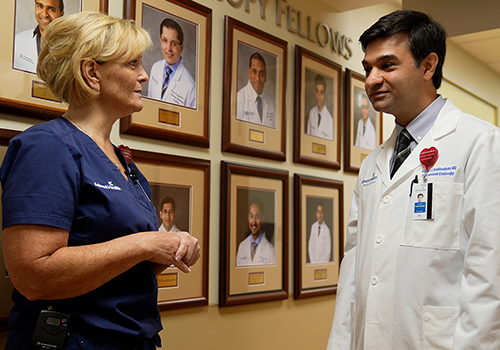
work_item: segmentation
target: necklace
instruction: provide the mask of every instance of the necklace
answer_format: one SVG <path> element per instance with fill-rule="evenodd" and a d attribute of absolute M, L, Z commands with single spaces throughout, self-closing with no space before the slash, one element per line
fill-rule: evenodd
<path fill-rule="evenodd" d="M 82 126 L 77 122 L 74 123 L 85 133 L 89 136 L 95 141 L 95 140 L 92 134 L 88 131 Z"/>
<path fill-rule="evenodd" d="M 93 136 L 93 135 L 77 122 L 75 121 L 74 123 L 86 134 L 91 137 L 92 141 L 93 139 L 96 144 L 97 144 L 97 142 Z M 110 159 L 116 167 L 117 169 L 121 169 L 120 168 L 117 162 Z"/>

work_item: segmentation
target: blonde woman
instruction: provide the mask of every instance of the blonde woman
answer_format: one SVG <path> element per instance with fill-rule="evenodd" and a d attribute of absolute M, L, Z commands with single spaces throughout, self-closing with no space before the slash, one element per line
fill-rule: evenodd
<path fill-rule="evenodd" d="M 67 112 L 60 118 L 32 127 L 12 140 L 0 170 L 0 178 L 3 188 L 3 241 L 6 266 L 15 288 L 13 298 L 15 304 L 9 318 L 11 328 L 5 349 L 27 349 L 32 341 L 37 342 L 37 336 L 33 337 L 36 320 L 40 313 L 58 312 L 69 316 L 67 349 L 154 349 L 161 344 L 158 334 L 162 327 L 157 302 L 157 274 L 172 263 L 185 273 L 200 257 L 200 248 L 196 239 L 186 232 L 168 233 L 157 232 L 158 224 L 147 181 L 137 169 L 133 161 L 127 162 L 110 140 L 111 127 L 120 118 L 142 110 L 141 85 L 149 79 L 141 64 L 142 54 L 152 44 L 148 34 L 133 22 L 89 11 L 55 19 L 45 31 L 37 69 L 39 75 L 54 93 L 69 104 Z"/>

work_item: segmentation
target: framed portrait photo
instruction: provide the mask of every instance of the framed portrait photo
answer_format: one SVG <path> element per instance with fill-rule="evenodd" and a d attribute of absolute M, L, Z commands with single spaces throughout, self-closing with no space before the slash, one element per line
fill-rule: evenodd
<path fill-rule="evenodd" d="M 59 17 L 83 11 L 98 11 L 106 13 L 108 6 L 108 0 L 36 0 L 13 0 L 2 3 L 6 16 L 0 41 L 3 48 L 0 52 L 0 73 L 4 82 L 9 82 L 0 86 L 0 106 L 2 112 L 48 120 L 62 115 L 68 106 L 63 103 L 48 89 L 46 85 L 36 74 L 36 68 L 38 60 L 39 48 L 37 43 L 43 34 L 43 30 L 49 25 L 51 21 Z"/>
<path fill-rule="evenodd" d="M 362 162 L 370 152 L 383 142 L 383 128 L 382 126 L 383 118 L 381 112 L 376 112 L 369 100 L 364 87 L 365 76 L 359 74 L 346 68 L 345 81 L 345 148 L 345 171 L 358 173 Z"/>
<path fill-rule="evenodd" d="M 210 161 L 155 153 L 136 150 L 132 150 L 133 159 L 150 184 L 152 201 L 157 211 L 159 231 L 185 231 L 197 238 L 201 249 L 201 257 L 187 275 L 174 266 L 168 268 L 158 276 L 158 303 L 161 310 L 167 310 L 208 305 L 208 271 L 209 207 Z"/>
<path fill-rule="evenodd" d="M 288 298 L 288 172 L 256 167 L 252 167 L 222 162 L 221 166 L 220 267 L 220 286 L 219 303 L 220 307 L 257 302 L 284 299 Z"/>
<path fill-rule="evenodd" d="M 338 282 L 341 260 L 343 256 L 343 182 L 294 174 L 294 254 L 294 299 L 336 293 Z"/>
<path fill-rule="evenodd" d="M 295 47 L 295 80 L 294 103 L 294 162 L 301 163 L 334 169 L 340 169 L 341 134 L 340 130 L 341 124 L 340 118 L 341 84 L 342 71 L 341 66 L 299 46 Z"/>
<path fill-rule="evenodd" d="M 9 313 L 14 304 L 11 299 L 13 288 L 10 278 L 8 278 L 3 256 L 3 248 L 2 235 L 0 235 L 0 330 L 7 330 Z M 2 164 L 7 150 L 10 139 L 21 132 L 7 129 L 0 129 L 0 164 Z M 2 214 L 2 203 L 0 200 L 0 223 L 3 219 Z M 2 189 L 0 186 L 0 198 L 2 194 Z"/>
<path fill-rule="evenodd" d="M 222 151 L 238 153 L 284 161 L 286 157 L 286 80 L 287 42 L 227 16 L 225 16 L 225 23 L 224 70 L 222 132 Z"/>
<path fill-rule="evenodd" d="M 211 42 L 212 10 L 191 0 L 127 0 L 125 4 L 125 16 L 136 20 L 151 36 L 154 47 L 143 54 L 143 66 L 149 77 L 148 83 L 143 84 L 143 110 L 120 120 L 120 131 L 123 133 L 209 148 L 209 122 Z"/>

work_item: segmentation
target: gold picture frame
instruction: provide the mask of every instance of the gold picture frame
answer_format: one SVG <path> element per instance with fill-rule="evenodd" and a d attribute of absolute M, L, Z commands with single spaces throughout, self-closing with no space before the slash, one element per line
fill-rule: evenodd
<path fill-rule="evenodd" d="M 210 184 L 210 161 L 136 150 L 132 150 L 133 160 L 149 182 L 152 190 L 152 200 L 157 211 L 161 211 L 161 203 L 165 196 L 173 197 L 176 201 L 176 219 L 175 224 L 182 230 L 190 233 L 197 238 L 201 249 L 201 257 L 188 274 L 181 272 L 178 268 L 173 266 L 166 269 L 158 278 L 159 289 L 158 294 L 158 304 L 161 310 L 169 310 L 208 305 L 208 286 L 209 272 L 208 268 L 209 256 L 209 218 Z M 158 223 L 161 225 L 161 218 Z"/>
<path fill-rule="evenodd" d="M 36 25 L 34 13 L 35 3 L 29 0 L 8 1 L 4 4 L 4 10 L 7 15 L 5 21 L 3 34 L 0 39 L 0 44 L 5 49 L 0 52 L 0 75 L 9 84 L 3 84 L 0 88 L 0 107 L 3 113 L 11 114 L 47 120 L 56 118 L 65 112 L 67 105 L 58 100 L 47 88 L 45 83 L 41 81 L 33 70 L 17 64 L 15 59 L 16 35 L 27 29 L 32 30 Z M 82 11 L 99 11 L 107 14 L 109 0 L 77 0 L 77 2 L 67 2 L 64 9 L 65 15 Z M 32 60 L 31 58 L 22 56 L 27 60 Z"/>
<path fill-rule="evenodd" d="M 288 298 L 288 172 L 264 168 L 221 162 L 221 211 L 220 224 L 221 228 L 220 243 L 220 279 L 219 306 L 222 307 L 250 303 L 283 299 Z M 251 238 L 259 236 L 255 255 L 251 254 Z"/>
<path fill-rule="evenodd" d="M 376 112 L 369 100 L 364 88 L 365 76 L 346 68 L 345 79 L 345 132 L 344 159 L 346 172 L 358 173 L 362 162 L 373 149 L 382 143 L 383 139 L 383 116 L 381 112 Z"/>
<path fill-rule="evenodd" d="M 294 108 L 294 162 L 318 166 L 336 170 L 340 169 L 341 141 L 341 116 L 341 90 L 342 70 L 341 66 L 300 46 L 295 47 L 295 75 Z M 320 109 L 316 91 L 319 87 L 321 96 L 322 109 Z"/>
<path fill-rule="evenodd" d="M 149 76 L 149 81 L 143 85 L 143 110 L 130 116 L 125 117 L 120 120 L 120 129 L 121 133 L 187 144 L 207 148 L 209 147 L 209 122 L 211 51 L 212 9 L 190 0 L 125 0 L 124 9 L 125 17 L 133 19 L 140 25 L 149 32 L 153 41 L 153 49 L 145 53 L 143 59 L 143 66 Z M 183 35 L 181 59 L 174 64 L 178 66 L 169 83 L 165 93 L 162 92 L 163 68 L 165 60 L 162 53 L 160 27 L 165 19 L 169 19 L 177 23 Z"/>
<path fill-rule="evenodd" d="M 340 265 L 343 254 L 343 182 L 339 181 L 294 174 L 294 255 L 294 295 L 295 299 L 336 293 L 340 269 Z"/>
<path fill-rule="evenodd" d="M 226 15 L 225 23 L 224 68 L 222 132 L 222 151 L 237 153 L 284 161 L 286 157 L 286 108 L 287 42 L 232 18 Z M 254 61 L 263 66 L 264 78 L 257 82 L 249 76 Z M 261 98 L 262 110 L 258 113 L 258 108 L 255 99 Z M 259 96 L 255 89 L 256 84 L 262 85 Z"/>

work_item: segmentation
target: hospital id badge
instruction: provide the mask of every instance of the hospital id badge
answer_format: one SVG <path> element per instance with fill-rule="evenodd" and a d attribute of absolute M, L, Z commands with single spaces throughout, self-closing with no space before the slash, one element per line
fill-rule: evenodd
<path fill-rule="evenodd" d="M 434 219 L 433 206 L 433 183 L 423 183 L 425 184 L 412 183 L 413 186 L 411 199 L 413 214 L 413 220 L 429 220 Z"/>

